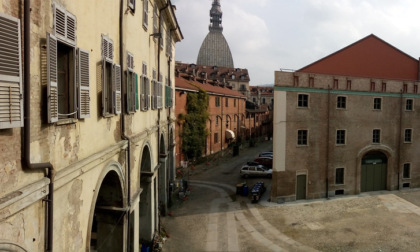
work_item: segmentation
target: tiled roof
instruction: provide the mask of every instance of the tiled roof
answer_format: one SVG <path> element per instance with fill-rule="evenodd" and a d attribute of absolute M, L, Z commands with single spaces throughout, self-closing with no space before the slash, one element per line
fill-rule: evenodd
<path fill-rule="evenodd" d="M 217 85 L 213 85 L 210 83 L 202 83 L 199 81 L 195 81 L 197 80 L 190 79 L 191 77 L 185 74 L 179 74 L 179 76 L 175 77 L 175 83 L 176 89 L 182 89 L 194 91 L 198 91 L 199 89 L 200 88 L 206 91 L 206 92 L 215 94 L 233 96 L 238 97 L 245 98 L 246 96 L 237 91 L 232 90 L 228 88 L 221 87 Z"/>

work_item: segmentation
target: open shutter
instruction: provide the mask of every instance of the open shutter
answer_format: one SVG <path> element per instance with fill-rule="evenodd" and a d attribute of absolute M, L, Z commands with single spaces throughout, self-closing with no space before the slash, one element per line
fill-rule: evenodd
<path fill-rule="evenodd" d="M 125 112 L 130 113 L 131 111 L 131 106 L 132 102 L 131 99 L 131 94 L 132 88 L 130 84 L 131 79 L 130 78 L 130 71 L 127 70 L 126 73 L 126 88 L 127 92 L 126 95 L 127 111 Z"/>
<path fill-rule="evenodd" d="M 163 108 L 162 107 L 162 84 L 160 81 L 158 84 L 158 94 L 157 101 L 158 99 L 158 104 L 157 104 L 159 109 Z"/>
<path fill-rule="evenodd" d="M 150 81 L 147 77 L 146 80 L 146 110 L 150 109 Z"/>
<path fill-rule="evenodd" d="M 107 112 L 107 108 L 106 110 L 107 104 L 106 106 L 107 102 L 106 96 L 107 88 L 106 81 L 107 83 L 106 77 L 107 79 L 106 72 L 106 61 L 104 57 L 102 60 L 102 76 L 101 80 L 102 80 L 101 86 L 102 90 L 102 115 L 105 116 L 106 116 Z"/>
<path fill-rule="evenodd" d="M 58 96 L 57 73 L 57 41 L 56 37 L 51 34 L 47 33 L 47 95 L 48 103 L 47 101 L 48 111 L 48 123 L 58 122 Z"/>
<path fill-rule="evenodd" d="M 6 128 L 23 127 L 23 110 L 22 77 L 21 54 L 20 24 L 20 20 L 0 13 L 0 39 L 1 43 L 0 50 L 0 129 Z"/>
<path fill-rule="evenodd" d="M 145 101 L 145 79 L 144 75 L 141 75 L 140 80 L 141 81 L 140 86 L 140 91 L 141 93 L 140 100 L 141 98 L 140 102 L 140 106 L 142 111 L 144 111 L 146 106 Z"/>
<path fill-rule="evenodd" d="M 137 73 L 134 73 L 134 77 L 135 89 L 135 109 L 136 111 L 139 110 L 139 95 L 138 90 L 139 92 L 138 87 L 138 77 Z"/>
<path fill-rule="evenodd" d="M 77 67 L 78 65 L 77 73 L 78 71 L 78 75 L 79 100 L 78 98 L 79 106 L 79 118 L 90 118 L 90 82 L 89 59 L 89 52 L 85 50 L 78 49 L 77 53 L 78 57 L 78 62 Z"/>
<path fill-rule="evenodd" d="M 116 65 L 115 63 L 114 67 L 113 84 L 114 100 L 113 98 L 114 104 L 114 113 L 117 114 L 121 114 L 121 69 L 120 65 Z"/>
<path fill-rule="evenodd" d="M 128 3 L 128 5 L 132 12 L 135 12 L 135 8 L 136 0 L 129 0 Z"/>
<path fill-rule="evenodd" d="M 54 16 L 54 28 L 55 36 L 61 40 L 66 42 L 72 45 L 76 45 L 76 17 L 57 4 L 55 2 L 53 6 Z"/>

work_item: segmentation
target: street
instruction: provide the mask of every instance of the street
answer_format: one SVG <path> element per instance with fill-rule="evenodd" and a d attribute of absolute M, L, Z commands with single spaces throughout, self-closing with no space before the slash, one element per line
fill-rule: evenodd
<path fill-rule="evenodd" d="M 239 176 L 239 169 L 247 161 L 251 161 L 262 151 L 271 150 L 271 142 L 267 141 L 241 151 L 239 157 L 221 159 L 209 164 L 198 165 L 190 172 L 189 181 L 191 192 L 187 200 L 177 202 L 170 210 L 170 214 L 162 218 L 162 225 L 169 236 L 163 245 L 163 251 L 169 252 L 182 251 L 417 251 L 420 246 L 420 225 L 419 190 L 411 190 L 391 192 L 387 191 L 350 196 L 337 197 L 331 200 L 322 199 L 309 201 L 300 201 L 284 204 L 277 204 L 268 202 L 270 187 L 270 178 L 252 178 L 245 181 L 249 187 L 258 181 L 266 182 L 267 190 L 258 204 L 252 204 L 250 198 L 236 194 L 236 184 L 244 182 L 245 180 Z"/>

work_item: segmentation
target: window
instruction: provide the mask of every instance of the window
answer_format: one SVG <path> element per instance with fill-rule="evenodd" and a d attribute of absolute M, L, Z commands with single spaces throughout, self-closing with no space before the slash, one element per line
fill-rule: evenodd
<path fill-rule="evenodd" d="M 294 86 L 299 86 L 299 76 L 294 76 Z"/>
<path fill-rule="evenodd" d="M 335 184 L 338 185 L 344 184 L 344 168 L 336 168 Z"/>
<path fill-rule="evenodd" d="M 372 139 L 372 143 L 380 143 L 380 130 L 378 129 L 374 129 L 373 132 Z"/>
<path fill-rule="evenodd" d="M 371 82 L 370 87 L 370 91 L 375 91 L 375 82 Z"/>
<path fill-rule="evenodd" d="M 410 163 L 404 163 L 403 168 L 403 178 L 410 178 L 411 172 L 411 167 Z"/>
<path fill-rule="evenodd" d="M 246 86 L 243 84 L 240 85 L 240 90 L 243 91 L 247 90 L 246 89 Z"/>
<path fill-rule="evenodd" d="M 298 130 L 298 135 L 297 144 L 300 145 L 307 145 L 307 143 L 308 131 L 306 130 Z"/>
<path fill-rule="evenodd" d="M 215 124 L 218 125 L 219 123 L 218 116 L 216 116 L 216 120 Z"/>
<path fill-rule="evenodd" d="M 121 70 L 120 66 L 113 63 L 113 53 L 114 49 L 112 40 L 106 36 L 102 35 L 102 94 L 102 112 L 103 116 L 107 116 L 111 114 L 121 114 Z"/>
<path fill-rule="evenodd" d="M 412 141 L 412 129 L 405 129 L 404 138 L 404 142 L 407 143 L 411 143 Z"/>
<path fill-rule="evenodd" d="M 403 84 L 403 93 L 407 93 L 408 87 L 408 85 L 407 84 Z"/>
<path fill-rule="evenodd" d="M 172 57 L 172 45 L 171 30 L 169 29 L 167 29 L 166 34 L 166 56 L 173 58 Z"/>
<path fill-rule="evenodd" d="M 382 82 L 382 92 L 386 92 L 386 83 L 384 82 Z"/>
<path fill-rule="evenodd" d="M 334 79 L 333 82 L 333 89 L 338 89 L 338 79 Z"/>
<path fill-rule="evenodd" d="M 138 87 L 138 82 L 137 75 L 134 71 L 134 61 L 133 56 L 131 53 L 127 52 L 127 73 L 126 71 L 127 79 L 127 113 L 134 112 L 139 109 Z"/>
<path fill-rule="evenodd" d="M 346 87 L 347 90 L 351 90 L 352 82 L 351 80 L 347 80 Z"/>
<path fill-rule="evenodd" d="M 232 74 L 231 77 L 232 80 L 234 80 L 236 76 Z"/>
<path fill-rule="evenodd" d="M 374 110 L 381 110 L 381 98 L 374 98 Z"/>
<path fill-rule="evenodd" d="M 146 30 L 148 27 L 148 0 L 143 0 L 143 25 Z"/>
<path fill-rule="evenodd" d="M 163 50 L 164 48 L 164 35 L 165 35 L 164 31 L 164 27 L 162 19 L 160 19 L 160 33 L 159 44 L 161 49 Z"/>
<path fill-rule="evenodd" d="M 346 97 L 342 96 L 338 96 L 337 99 L 337 108 L 345 109 L 346 107 Z"/>
<path fill-rule="evenodd" d="M 157 74 L 155 69 L 153 69 L 153 73 L 152 75 L 153 77 L 151 82 L 152 90 L 151 100 L 152 104 L 152 109 L 158 109 L 162 108 L 162 84 L 161 80 L 162 78 L 162 74 L 161 76 L 160 74 L 158 79 L 156 79 Z"/>
<path fill-rule="evenodd" d="M 262 104 L 266 104 L 266 99 L 264 97 L 262 100 Z"/>
<path fill-rule="evenodd" d="M 172 107 L 173 105 L 173 101 L 172 94 L 173 92 L 170 81 L 166 77 L 165 94 L 165 107 Z"/>
<path fill-rule="evenodd" d="M 405 110 L 408 111 L 412 111 L 413 109 L 413 99 L 407 99 L 406 101 L 406 105 Z"/>
<path fill-rule="evenodd" d="M 153 10 L 153 33 L 155 34 L 159 32 L 158 29 L 158 11 L 157 4 L 155 4 Z M 145 1 L 149 1 L 147 0 L 142 0 Z"/>
<path fill-rule="evenodd" d="M 306 94 L 298 94 L 298 107 L 308 107 L 308 102 L 309 96 Z"/>
<path fill-rule="evenodd" d="M 229 98 L 225 97 L 225 106 L 228 107 L 229 101 L 228 103 L 228 99 Z"/>
<path fill-rule="evenodd" d="M 314 87 L 314 77 L 309 77 L 309 87 Z"/>
<path fill-rule="evenodd" d="M 417 94 L 418 92 L 418 85 L 416 84 L 414 84 L 413 89 L 413 93 Z"/>
<path fill-rule="evenodd" d="M 218 97 L 215 97 L 215 105 L 216 107 L 220 107 L 220 97 L 216 96 Z"/>
<path fill-rule="evenodd" d="M 53 123 L 61 119 L 76 118 L 86 118 L 90 117 L 90 95 L 89 58 L 89 52 L 76 47 L 76 17 L 57 4 L 53 4 L 54 34 L 47 34 L 47 84 L 48 122 Z"/>
<path fill-rule="evenodd" d="M 234 107 L 236 107 L 236 99 L 234 99 Z"/>
<path fill-rule="evenodd" d="M 144 62 L 143 61 L 142 68 L 142 74 L 140 77 L 141 82 L 140 85 L 141 85 L 140 90 L 140 95 L 141 93 L 140 100 L 140 109 L 143 111 L 150 109 L 150 81 L 148 77 L 147 76 L 147 64 Z"/>
<path fill-rule="evenodd" d="M 218 132 L 217 132 L 215 133 L 214 134 L 214 143 L 218 143 L 219 142 L 218 138 L 219 140 L 218 136 Z"/>
<path fill-rule="evenodd" d="M 20 28 L 20 20 L 10 16 L 0 13 L 0 29 L 2 32 L 0 35 L 1 44 L 0 49 L 0 81 L 1 85 L 0 90 L 0 104 L 4 104 L 4 106 L 0 106 L 0 129 L 19 127 L 23 127 L 23 101 L 22 78 L 21 51 Z"/>
<path fill-rule="evenodd" d="M 345 130 L 337 130 L 336 135 L 336 144 L 339 145 L 344 145 L 345 143 L 345 132 L 346 134 Z"/>
<path fill-rule="evenodd" d="M 253 103 L 256 103 L 256 99 L 257 98 L 253 97 Z"/>
<path fill-rule="evenodd" d="M 128 5 L 130 9 L 134 14 L 135 11 L 135 4 L 136 0 L 128 0 Z"/>

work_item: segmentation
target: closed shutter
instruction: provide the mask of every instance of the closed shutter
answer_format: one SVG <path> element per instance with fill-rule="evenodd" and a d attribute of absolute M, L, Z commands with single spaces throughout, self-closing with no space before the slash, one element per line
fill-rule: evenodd
<path fill-rule="evenodd" d="M 8 128 L 21 127 L 23 126 L 23 111 L 22 76 L 21 55 L 20 24 L 20 20 L 0 13 L 0 75 L 0 129 Z"/>
<path fill-rule="evenodd" d="M 102 60 L 102 76 L 101 80 L 102 80 L 101 84 L 102 92 L 102 115 L 105 116 L 107 115 L 107 97 L 106 93 L 108 92 L 106 82 L 107 82 L 106 77 L 107 79 L 106 72 L 106 61 L 104 57 Z"/>
<path fill-rule="evenodd" d="M 146 76 L 146 108 L 147 110 L 150 109 L 150 81 Z"/>
<path fill-rule="evenodd" d="M 78 75 L 79 101 L 79 118 L 90 118 L 90 82 L 89 59 L 89 52 L 85 50 L 78 49 L 77 56 L 78 54 L 78 67 L 77 71 Z"/>
<path fill-rule="evenodd" d="M 138 76 L 135 72 L 134 74 L 135 82 L 134 81 L 135 85 L 135 109 L 136 111 L 139 110 L 139 95 L 138 90 L 139 92 L 138 87 Z"/>
<path fill-rule="evenodd" d="M 68 43 L 72 45 L 76 45 L 76 17 L 57 4 L 53 4 L 54 14 L 54 30 L 56 38 Z"/>
<path fill-rule="evenodd" d="M 58 97 L 57 74 L 57 41 L 56 37 L 48 33 L 47 36 L 47 95 L 48 103 L 47 101 L 48 111 L 48 123 L 58 122 Z"/>
<path fill-rule="evenodd" d="M 162 89 L 163 87 L 161 82 L 159 82 L 158 85 L 158 94 L 157 101 L 158 99 L 158 104 L 157 104 L 159 109 L 163 108 L 162 107 Z"/>
<path fill-rule="evenodd" d="M 141 78 L 140 89 L 141 95 L 140 99 L 141 97 L 140 104 L 141 108 L 139 108 L 143 111 L 146 110 L 146 106 L 145 101 L 146 97 L 145 96 L 145 76 L 143 75 L 139 78 Z"/>
<path fill-rule="evenodd" d="M 114 68 L 114 77 L 113 82 L 114 100 L 114 106 L 115 114 L 120 114 L 121 112 L 121 69 L 120 65 L 116 65 L 115 63 Z"/>
<path fill-rule="evenodd" d="M 112 62 L 113 62 L 113 41 L 107 37 L 103 35 L 102 36 L 102 57 L 104 57 L 107 61 Z"/>

